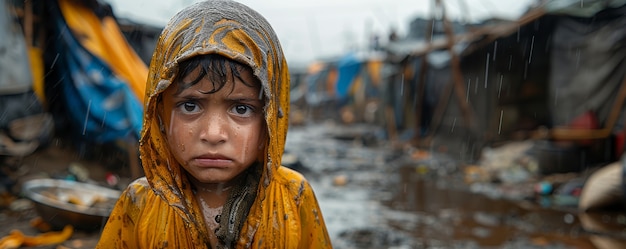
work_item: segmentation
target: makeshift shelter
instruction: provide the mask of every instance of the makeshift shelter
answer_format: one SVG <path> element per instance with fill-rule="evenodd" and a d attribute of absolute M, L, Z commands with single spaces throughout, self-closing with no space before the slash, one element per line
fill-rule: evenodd
<path fill-rule="evenodd" d="M 37 0 L 35 1 L 5 1 L 11 9 L 12 18 L 28 50 L 28 56 L 21 55 L 11 62 L 15 65 L 28 64 L 26 70 L 32 72 L 32 80 L 23 79 L 32 96 L 27 104 L 10 99 L 11 105 L 1 104 L 4 112 L 8 106 L 35 106 L 34 97 L 50 124 L 50 134 L 46 139 L 57 138 L 59 143 L 71 145 L 81 157 L 95 156 L 103 152 L 109 153 L 111 159 L 115 155 L 125 155 L 124 164 L 129 161 L 133 175 L 138 176 L 139 172 L 136 143 L 141 129 L 145 80 L 147 76 L 147 66 L 128 43 L 110 7 L 98 1 L 58 0 L 51 1 Z M 18 156 L 26 156 L 35 151 L 33 149 Z M 34 124 L 41 123 L 28 119 L 26 123 Z M 29 131 L 46 129 L 35 129 L 31 124 Z M 116 167 L 122 166 L 119 161 L 115 161 Z M 15 42 L 14 46 L 20 49 L 19 43 Z"/>
<path fill-rule="evenodd" d="M 442 41 L 436 40 L 423 48 L 408 54 L 408 60 L 445 49 L 450 55 L 449 65 L 452 70 L 445 89 L 439 96 L 442 101 L 436 105 L 432 118 L 422 115 L 417 118 L 431 118 L 427 134 L 417 138 L 424 146 L 446 146 L 452 154 L 471 160 L 476 158 L 484 146 L 517 139 L 540 139 L 569 142 L 591 150 L 567 150 L 565 155 L 584 155 L 583 164 L 592 162 L 592 156 L 600 160 L 612 160 L 623 144 L 618 138 L 623 136 L 623 102 L 626 95 L 626 42 L 625 19 L 626 1 L 585 1 L 585 6 L 580 6 L 580 1 L 551 1 L 532 9 L 517 20 L 508 23 L 492 24 L 474 28 L 463 34 L 449 35 Z M 426 88 L 423 93 L 417 92 L 417 96 L 429 96 L 434 93 Z M 571 165 L 560 172 L 581 169 Z"/>
<path fill-rule="evenodd" d="M 362 122 L 373 118 L 365 118 L 366 108 L 367 103 L 379 99 L 381 94 L 380 87 L 382 83 L 383 57 L 376 53 L 368 54 L 347 53 L 342 57 L 324 62 L 317 62 L 310 65 L 302 86 L 294 96 L 299 99 L 292 98 L 292 102 L 296 102 L 301 98 L 305 100 L 306 107 L 312 109 L 316 114 L 312 118 L 317 119 L 321 117 L 328 118 L 338 118 L 331 114 L 337 114 L 337 110 L 342 109 L 354 116 L 353 122 Z"/>
<path fill-rule="evenodd" d="M 12 7 L 8 1 L 0 1 L 0 47 L 0 156 L 22 156 L 30 154 L 49 138 L 52 124 L 50 116 L 45 114 L 40 100 L 35 93 L 33 80 L 41 70 L 36 63 L 28 59 L 31 50 L 26 41 L 19 23 L 14 21 L 16 17 Z"/>
<path fill-rule="evenodd" d="M 57 90 L 55 85 L 48 88 L 51 93 L 62 93 L 53 97 L 58 97 L 70 121 L 68 125 L 80 132 L 84 139 L 99 142 L 108 142 L 133 136 L 137 139 L 141 130 L 142 108 L 142 102 L 147 74 L 147 67 L 126 42 L 112 15 L 97 16 L 94 10 L 70 0 L 61 0 L 49 3 L 50 33 L 52 47 L 51 52 L 55 52 L 55 63 L 51 65 L 53 77 L 61 81 Z"/>
<path fill-rule="evenodd" d="M 383 93 L 382 101 L 385 107 L 385 117 L 383 125 L 387 128 L 390 138 L 396 140 L 409 141 L 415 137 L 419 138 L 433 134 L 443 116 L 442 108 L 447 104 L 453 84 L 453 76 L 457 74 L 451 53 L 459 54 L 465 45 L 465 35 L 457 35 L 465 31 L 461 24 L 456 22 L 416 19 L 411 23 L 411 27 L 421 29 L 409 31 L 408 39 L 399 40 L 392 42 L 386 46 L 387 56 L 385 63 Z M 448 31 L 451 37 L 451 43 L 448 43 Z M 452 26 L 456 27 L 453 32 Z M 452 120 L 454 124 L 457 120 Z"/>

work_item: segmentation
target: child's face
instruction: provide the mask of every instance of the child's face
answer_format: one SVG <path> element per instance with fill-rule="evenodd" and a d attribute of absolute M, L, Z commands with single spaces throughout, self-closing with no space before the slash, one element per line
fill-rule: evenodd
<path fill-rule="evenodd" d="M 196 84 L 181 91 L 177 88 L 180 83 L 175 82 L 163 92 L 162 96 L 165 130 L 168 144 L 174 156 L 186 171 L 200 184 L 227 184 L 258 159 L 265 137 L 263 107 L 264 103 L 259 97 L 260 86 L 251 87 L 244 84 L 242 79 L 249 85 L 254 82 L 253 77 L 249 70 L 241 70 L 241 79 L 228 76 L 229 80 L 220 91 L 209 94 L 205 93 L 213 90 L 213 85 L 206 76 Z M 196 78 L 200 70 L 197 68 L 182 81 L 189 82 Z"/>

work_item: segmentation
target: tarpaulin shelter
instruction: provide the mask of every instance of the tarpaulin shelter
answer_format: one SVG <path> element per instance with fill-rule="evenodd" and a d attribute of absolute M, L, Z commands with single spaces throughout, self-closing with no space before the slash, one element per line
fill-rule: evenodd
<path fill-rule="evenodd" d="M 332 105 L 331 110 L 324 111 L 328 113 L 336 113 L 339 108 L 349 108 L 356 115 L 359 122 L 363 120 L 363 115 L 366 103 L 371 100 L 380 97 L 380 88 L 382 79 L 383 57 L 378 54 L 360 54 L 351 52 L 335 59 L 311 64 L 306 77 L 302 96 L 306 101 L 307 106 L 314 109 L 325 108 Z"/>
<path fill-rule="evenodd" d="M 46 98 L 57 104 L 52 107 L 57 114 L 67 115 L 67 125 L 73 128 L 73 136 L 77 136 L 84 140 L 102 143 L 131 138 L 138 138 L 141 129 L 143 100 L 147 67 L 126 41 L 111 11 L 104 6 L 96 4 L 89 5 L 82 1 L 66 0 L 42 2 L 46 7 L 46 16 L 49 20 L 48 46 L 46 52 L 46 63 L 50 68 L 50 78 L 46 83 L 55 82 L 46 86 Z"/>
<path fill-rule="evenodd" d="M 432 42 L 425 48 L 408 55 L 413 59 L 443 48 L 453 52 L 449 64 L 452 70 L 444 92 L 439 95 L 443 101 L 437 105 L 428 133 L 422 141 L 431 146 L 434 138 L 454 154 L 462 154 L 471 158 L 477 156 L 483 146 L 500 142 L 526 138 L 581 142 L 608 139 L 623 133 L 623 102 L 626 95 L 624 79 L 626 72 L 625 1 L 590 1 L 581 6 L 579 1 L 562 1 L 549 2 L 532 9 L 518 19 L 513 21 L 474 27 L 465 33 L 442 39 L 444 43 Z M 454 61 L 454 56 L 458 57 L 458 65 Z M 454 46 L 463 48 L 454 51 Z M 426 97 L 433 92 L 425 92 Z"/>
<path fill-rule="evenodd" d="M 349 53 L 340 58 L 337 63 L 338 73 L 338 78 L 335 85 L 337 98 L 342 99 L 347 98 L 349 90 L 361 67 L 361 63 L 357 57 L 354 53 Z"/>
<path fill-rule="evenodd" d="M 11 94 L 7 95 L 7 90 L 0 94 L 0 122 L 7 123 L 25 115 L 19 114 L 25 110 L 35 109 L 43 114 L 38 121 L 34 118 L 24 119 L 9 127 L 3 129 L 24 131 L 21 137 L 33 136 L 34 131 L 50 129 L 56 137 L 72 140 L 70 144 L 81 146 L 83 152 L 88 151 L 95 145 L 113 144 L 113 146 L 124 145 L 123 149 L 133 150 L 141 128 L 144 90 L 147 73 L 147 66 L 128 43 L 110 7 L 95 0 L 82 1 L 74 0 L 53 0 L 20 1 L 4 0 L 2 5 L 4 13 L 0 19 L 7 22 L 2 25 L 10 28 L 1 32 L 10 31 L 0 42 L 12 56 L 3 55 L 0 59 L 8 63 L 0 77 L 14 78 L 10 80 L 3 79 L 0 86 L 10 84 Z M 15 135 L 12 140 L 0 139 L 5 142 L 22 142 Z M 24 91 L 28 98 L 16 98 L 16 93 L 20 94 Z M 23 156 L 33 152 L 34 148 L 19 154 Z M 51 127 L 45 125 L 47 120 Z M 32 124 L 39 124 L 38 128 Z"/>

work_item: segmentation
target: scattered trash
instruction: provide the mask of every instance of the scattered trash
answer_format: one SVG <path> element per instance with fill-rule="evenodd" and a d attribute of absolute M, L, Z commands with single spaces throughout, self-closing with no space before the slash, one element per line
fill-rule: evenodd
<path fill-rule="evenodd" d="M 346 185 L 348 181 L 348 177 L 345 175 L 338 175 L 333 178 L 333 185 L 336 186 L 344 186 Z"/>
<path fill-rule="evenodd" d="M 113 173 L 109 172 L 105 174 L 105 179 L 108 185 L 112 187 L 117 186 L 120 180 L 119 176 Z"/>
<path fill-rule="evenodd" d="M 72 235 L 74 231 L 73 227 L 70 225 L 66 225 L 62 231 L 53 231 L 40 234 L 36 236 L 28 236 L 18 230 L 12 230 L 10 234 L 0 239 L 0 249 L 14 249 L 23 246 L 31 247 L 35 246 L 39 246 L 59 244 L 64 242 L 69 239 Z"/>
<path fill-rule="evenodd" d="M 87 169 L 82 165 L 78 163 L 71 163 L 68 168 L 69 173 L 75 177 L 75 179 L 81 182 L 87 182 L 89 179 L 89 170 Z"/>
<path fill-rule="evenodd" d="M 469 165 L 464 168 L 464 177 L 465 183 L 469 184 L 479 182 L 487 182 L 491 181 L 491 176 L 489 172 L 488 172 L 482 167 L 478 165 Z"/>
<path fill-rule="evenodd" d="M 542 195 L 546 195 L 551 194 L 553 190 L 551 182 L 543 181 L 542 182 L 536 183 L 535 186 L 535 192 L 538 194 Z"/>
<path fill-rule="evenodd" d="M 33 202 L 27 199 L 18 199 L 11 202 L 9 207 L 11 211 L 19 212 L 27 210 L 33 207 Z"/>

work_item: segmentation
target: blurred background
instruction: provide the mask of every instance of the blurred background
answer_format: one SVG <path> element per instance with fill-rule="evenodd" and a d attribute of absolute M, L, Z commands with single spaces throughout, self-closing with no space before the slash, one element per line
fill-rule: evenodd
<path fill-rule="evenodd" d="M 335 248 L 626 248 L 626 193 L 624 153 L 624 102 L 626 86 L 626 0 L 534 0 L 512 1 L 479 0 L 359 1 L 270 1 L 240 1 L 261 13 L 275 29 L 288 61 L 291 77 L 290 129 L 283 164 L 303 173 L 312 182 Z M 120 191 L 132 180 L 143 175 L 136 145 L 141 130 L 145 81 L 155 42 L 171 15 L 197 1 L 47 0 L 3 0 L 0 6 L 0 144 L 0 237 L 11 238 L 13 229 L 35 237 L 51 231 L 63 239 L 39 241 L 42 248 L 93 248 L 111 206 L 76 207 L 77 203 L 59 198 L 75 194 L 87 199 L 109 190 Z M 59 180 L 65 187 L 49 188 L 50 179 Z M 68 225 L 76 228 L 72 234 L 60 229 Z M 43 194 L 56 196 L 56 202 L 44 199 Z"/>

